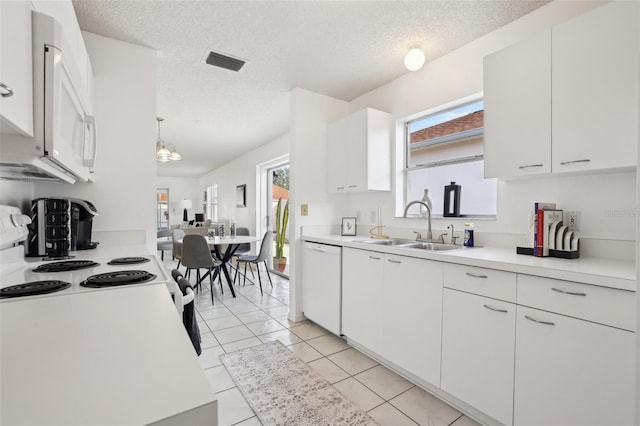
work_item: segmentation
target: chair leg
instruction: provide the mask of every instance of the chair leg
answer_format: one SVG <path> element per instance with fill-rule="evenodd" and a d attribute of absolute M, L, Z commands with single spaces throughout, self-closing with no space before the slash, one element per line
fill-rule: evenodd
<path fill-rule="evenodd" d="M 221 294 L 224 294 L 223 287 L 221 279 L 222 271 L 220 266 L 216 267 L 216 268 L 218 272 L 218 280 L 221 290 Z"/>
<path fill-rule="evenodd" d="M 247 285 L 246 284 L 246 280 L 247 266 L 248 262 L 244 262 L 245 264 L 244 271 L 244 275 L 243 286 Z"/>
<path fill-rule="evenodd" d="M 256 269 L 258 276 L 259 283 L 260 287 L 261 295 L 263 295 L 263 291 L 261 281 L 261 275 L 259 271 L 259 265 L 260 264 L 256 263 Z"/>
<path fill-rule="evenodd" d="M 264 261 L 265 269 L 266 269 L 269 280 L 271 287 L 272 289 L 273 287 L 273 286 L 269 271 L 268 266 L 266 260 Z"/>
<path fill-rule="evenodd" d="M 164 250 L 161 250 L 161 259 L 163 262 L 164 258 Z"/>
<path fill-rule="evenodd" d="M 180 261 L 179 259 L 178 264 L 176 268 L 176 269 L 180 269 L 179 268 L 181 264 L 181 259 Z"/>
<path fill-rule="evenodd" d="M 212 268 L 209 268 L 210 286 L 211 295 L 212 305 L 214 305 L 214 285 L 212 276 L 213 272 L 212 273 Z"/>

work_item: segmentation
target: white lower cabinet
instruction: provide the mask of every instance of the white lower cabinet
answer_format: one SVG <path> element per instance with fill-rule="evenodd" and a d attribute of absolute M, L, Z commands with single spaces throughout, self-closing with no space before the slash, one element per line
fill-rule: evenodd
<path fill-rule="evenodd" d="M 633 425 L 634 408 L 635 346 L 635 333 L 582 320 L 522 306 L 517 306 L 515 379 L 514 396 L 514 425 Z"/>
<path fill-rule="evenodd" d="M 443 300 L 442 349 L 442 365 L 441 388 L 456 397 L 506 425 L 511 425 L 513 421 L 513 393 L 515 330 L 516 308 L 515 304 L 464 292 L 445 288 Z"/>
<path fill-rule="evenodd" d="M 303 246 L 303 310 L 305 316 L 326 329 L 337 335 L 341 335 L 341 247 L 317 243 L 305 242 Z"/>
<path fill-rule="evenodd" d="M 436 386 L 440 386 L 441 349 L 440 351 L 442 312 L 442 282 L 443 268 L 442 263 L 438 262 L 401 256 L 385 255 L 384 270 L 384 310 L 379 314 L 385 316 L 381 327 L 384 344 L 381 355 L 400 367 Z"/>
<path fill-rule="evenodd" d="M 350 339 L 376 353 L 380 354 L 384 344 L 381 331 L 383 319 L 382 311 L 384 254 L 380 253 L 348 248 L 343 248 L 342 302 L 342 332 Z"/>

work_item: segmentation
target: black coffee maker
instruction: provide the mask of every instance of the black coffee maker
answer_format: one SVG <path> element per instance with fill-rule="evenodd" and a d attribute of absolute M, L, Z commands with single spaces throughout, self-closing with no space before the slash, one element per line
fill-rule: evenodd
<path fill-rule="evenodd" d="M 92 221 L 95 216 L 98 216 L 98 212 L 94 205 L 90 202 L 85 200 L 70 198 L 71 218 L 70 224 L 71 238 L 71 251 L 95 249 L 99 243 L 91 241 L 92 227 Z"/>

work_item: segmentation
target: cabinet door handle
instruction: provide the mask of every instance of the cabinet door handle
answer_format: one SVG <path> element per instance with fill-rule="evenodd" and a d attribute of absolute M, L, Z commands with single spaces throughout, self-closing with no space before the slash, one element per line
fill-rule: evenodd
<path fill-rule="evenodd" d="M 322 253 L 324 253 L 324 249 L 323 251 L 322 249 L 318 247 L 314 247 L 314 251 Z"/>
<path fill-rule="evenodd" d="M 527 315 L 525 315 L 525 318 L 531 321 L 542 324 L 547 325 L 554 326 L 555 324 L 554 322 L 538 320 L 534 318 Z"/>
<path fill-rule="evenodd" d="M 5 84 L 0 82 L 0 89 L 4 90 L 3 91 L 3 93 L 1 93 L 1 97 L 9 97 L 13 96 L 14 92 L 13 91 L 10 87 Z"/>
<path fill-rule="evenodd" d="M 573 292 L 560 289 L 556 288 L 551 288 L 551 290 L 556 292 L 569 295 L 580 296 L 586 296 L 586 293 L 580 292 Z"/>
<path fill-rule="evenodd" d="M 398 260 L 391 259 L 387 259 L 388 261 L 389 262 L 399 264 L 403 263 L 402 262 Z"/>
<path fill-rule="evenodd" d="M 543 167 L 543 164 L 532 164 L 528 165 L 524 165 L 517 167 L 520 169 L 532 168 L 537 167 Z"/>
<path fill-rule="evenodd" d="M 508 310 L 504 309 L 495 308 L 485 304 L 483 306 L 487 309 L 497 312 L 506 313 L 508 313 Z"/>
<path fill-rule="evenodd" d="M 340 186 L 340 187 L 335 188 L 338 190 L 343 190 L 346 188 L 344 186 Z"/>
<path fill-rule="evenodd" d="M 380 257 L 370 256 L 369 257 L 370 259 L 377 260 L 381 260 L 381 259 Z"/>
<path fill-rule="evenodd" d="M 477 278 L 481 278 L 485 279 L 489 277 L 485 275 L 479 275 L 467 272 L 466 271 L 466 275 L 472 277 Z"/>
<path fill-rule="evenodd" d="M 348 188 L 355 188 L 358 186 L 356 185 L 349 185 Z"/>
<path fill-rule="evenodd" d="M 590 159 L 581 159 L 579 160 L 575 160 L 560 162 L 560 165 L 565 165 L 575 163 L 586 163 L 590 162 Z"/>

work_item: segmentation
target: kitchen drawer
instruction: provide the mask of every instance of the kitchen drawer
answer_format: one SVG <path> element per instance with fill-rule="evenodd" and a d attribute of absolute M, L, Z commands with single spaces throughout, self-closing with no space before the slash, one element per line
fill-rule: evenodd
<path fill-rule="evenodd" d="M 631 331 L 635 331 L 635 293 L 633 292 L 572 282 L 519 274 L 517 280 L 517 304 L 523 305 L 620 328 Z"/>
<path fill-rule="evenodd" d="M 492 298 L 513 302 L 516 300 L 516 274 L 508 272 L 462 265 L 445 263 L 444 268 L 444 287 L 455 289 Z"/>

